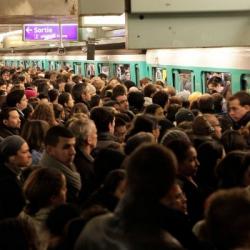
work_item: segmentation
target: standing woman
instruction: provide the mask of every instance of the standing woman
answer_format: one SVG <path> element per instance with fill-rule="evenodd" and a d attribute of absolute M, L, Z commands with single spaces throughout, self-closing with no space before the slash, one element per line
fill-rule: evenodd
<path fill-rule="evenodd" d="M 55 118 L 54 110 L 53 109 L 52 104 L 44 103 L 39 103 L 36 107 L 31 117 L 32 120 L 42 120 L 48 122 L 48 123 L 50 126 L 50 127 L 58 125 L 58 123 Z"/>
<path fill-rule="evenodd" d="M 64 92 L 60 94 L 58 98 L 58 103 L 62 105 L 64 109 L 65 117 L 65 121 L 66 121 L 70 118 L 72 107 L 73 109 L 74 103 L 74 99 L 73 99 L 71 94 L 67 92 Z"/>
<path fill-rule="evenodd" d="M 41 120 L 28 120 L 25 124 L 22 130 L 21 135 L 26 141 L 28 143 L 32 157 L 32 164 L 34 165 L 38 164 L 41 158 L 44 148 L 45 148 L 44 141 L 45 136 L 50 126 L 49 126 L 48 122 Z"/>
<path fill-rule="evenodd" d="M 201 199 L 200 191 L 197 184 L 194 179 L 194 175 L 195 176 L 198 169 L 199 163 L 197 157 L 197 153 L 195 147 L 191 143 L 184 140 L 180 140 L 176 139 L 171 141 L 167 144 L 163 144 L 173 151 L 176 157 L 178 162 L 177 175 L 178 179 L 180 182 L 183 190 L 187 198 L 187 206 L 188 214 L 191 220 L 192 224 L 196 222 L 202 218 L 203 212 L 203 205 Z"/>
<path fill-rule="evenodd" d="M 21 214 L 21 216 L 29 219 L 34 225 L 38 233 L 41 246 L 41 249 L 47 249 L 48 239 L 48 232 L 45 226 L 45 222 L 47 218 L 50 211 L 56 206 L 62 204 L 66 203 L 66 195 L 67 191 L 66 184 L 66 179 L 64 175 L 58 170 L 53 168 L 38 168 L 31 173 L 28 177 L 24 184 L 23 190 L 27 202 L 26 206 Z"/>

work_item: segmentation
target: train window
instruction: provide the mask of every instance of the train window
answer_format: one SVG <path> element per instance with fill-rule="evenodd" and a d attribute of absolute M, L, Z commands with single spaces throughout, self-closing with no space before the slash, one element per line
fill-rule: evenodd
<path fill-rule="evenodd" d="M 49 61 L 49 70 L 51 71 L 55 70 L 55 65 L 54 61 Z"/>
<path fill-rule="evenodd" d="M 214 72 L 208 71 L 210 72 L 202 72 L 203 78 L 203 80 L 205 84 L 205 88 L 206 92 L 212 93 L 213 92 L 219 92 L 223 94 L 224 95 L 227 93 L 225 92 L 230 92 L 232 91 L 231 86 L 231 73 L 227 72 Z M 215 77 L 215 83 L 219 83 L 218 86 L 212 85 L 208 85 L 208 83 L 212 77 Z M 219 78 L 216 78 L 217 77 Z"/>
<path fill-rule="evenodd" d="M 244 91 L 250 92 L 250 74 L 242 74 L 240 79 L 241 85 L 241 90 L 246 90 Z"/>
<path fill-rule="evenodd" d="M 152 78 L 154 82 L 157 81 L 161 81 L 166 82 L 167 80 L 167 72 L 166 68 L 156 67 L 152 67 Z"/>
<path fill-rule="evenodd" d="M 73 69 L 76 75 L 77 74 L 82 74 L 82 72 L 81 63 L 79 62 L 74 62 L 73 65 Z"/>
<path fill-rule="evenodd" d="M 115 76 L 121 80 L 131 80 L 130 71 L 130 65 L 128 64 L 115 64 Z"/>
<path fill-rule="evenodd" d="M 95 75 L 95 65 L 90 63 L 86 63 L 85 66 L 85 73 L 86 77 L 96 76 Z"/>
<path fill-rule="evenodd" d="M 176 89 L 177 91 L 181 91 L 186 90 L 190 92 L 192 92 L 192 85 L 194 81 L 193 76 L 193 71 L 189 70 L 175 69 L 173 71 L 173 85 Z"/>
<path fill-rule="evenodd" d="M 110 73 L 110 68 L 109 64 L 104 64 L 100 63 L 99 65 L 98 63 L 98 67 L 99 73 L 103 73 L 107 75 L 108 78 Z"/>

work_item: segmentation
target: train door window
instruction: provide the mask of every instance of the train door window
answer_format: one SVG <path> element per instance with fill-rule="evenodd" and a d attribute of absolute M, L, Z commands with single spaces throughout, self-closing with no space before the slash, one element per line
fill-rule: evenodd
<path fill-rule="evenodd" d="M 243 90 L 249 92 L 250 92 L 250 74 L 242 74 L 240 79 L 241 85 L 241 90 Z"/>
<path fill-rule="evenodd" d="M 121 80 L 131 80 L 130 69 L 130 65 L 128 64 L 115 64 L 115 76 Z"/>
<path fill-rule="evenodd" d="M 49 61 L 49 70 L 51 71 L 55 70 L 55 66 L 54 61 Z"/>
<path fill-rule="evenodd" d="M 86 63 L 85 66 L 85 73 L 86 77 L 90 78 L 91 76 L 95 76 L 95 65 L 90 63 Z"/>
<path fill-rule="evenodd" d="M 193 77 L 193 71 L 189 70 L 188 70 L 176 69 L 178 70 L 174 70 L 175 73 L 174 77 L 176 78 L 174 79 L 176 87 L 178 91 L 182 91 L 186 90 L 190 92 L 191 93 L 192 91 Z M 178 84 L 178 88 L 177 86 Z"/>
<path fill-rule="evenodd" d="M 225 94 L 225 92 L 230 92 L 232 91 L 231 86 L 231 73 L 227 72 L 217 72 L 211 71 L 209 72 L 203 72 L 205 87 L 206 92 L 210 93 L 215 92 L 219 92 Z M 208 82 L 212 80 L 213 79 L 214 84 L 209 85 Z"/>
<path fill-rule="evenodd" d="M 166 68 L 156 67 L 152 67 L 152 78 L 154 82 L 159 81 L 166 82 L 167 80 L 167 72 Z"/>
<path fill-rule="evenodd" d="M 103 74 L 107 75 L 108 79 L 109 78 L 110 72 L 110 65 L 109 64 L 105 64 L 101 63 L 97 65 L 99 66 L 98 67 L 99 73 L 103 73 Z"/>
<path fill-rule="evenodd" d="M 82 75 L 80 74 L 82 74 L 81 63 L 82 62 L 73 62 L 73 69 L 75 73 L 76 74 Z"/>

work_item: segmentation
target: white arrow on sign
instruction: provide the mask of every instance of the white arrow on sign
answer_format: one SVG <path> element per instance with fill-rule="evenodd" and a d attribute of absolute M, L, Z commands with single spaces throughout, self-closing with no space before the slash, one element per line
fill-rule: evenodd
<path fill-rule="evenodd" d="M 34 30 L 28 27 L 26 29 L 27 34 L 28 33 L 29 33 L 33 31 Z"/>

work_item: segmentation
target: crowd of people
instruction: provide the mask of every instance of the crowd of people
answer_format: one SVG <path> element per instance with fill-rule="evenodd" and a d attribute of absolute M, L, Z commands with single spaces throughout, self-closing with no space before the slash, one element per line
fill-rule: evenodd
<path fill-rule="evenodd" d="M 172 87 L 160 81 L 154 83 L 148 78 L 141 79 L 139 86 L 129 80 L 121 81 L 116 77 L 108 79 L 104 73 L 88 79 L 76 74 L 68 67 L 62 68 L 59 72 L 51 71 L 46 72 L 38 68 L 27 69 L 2 67 L 0 72 L 0 249 L 33 250 L 124 250 L 180 249 L 195 250 L 233 250 L 250 248 L 250 94 L 242 91 L 230 95 L 223 87 L 223 80 L 216 76 L 208 80 L 209 93 L 191 92 L 186 90 L 178 92 Z"/>

